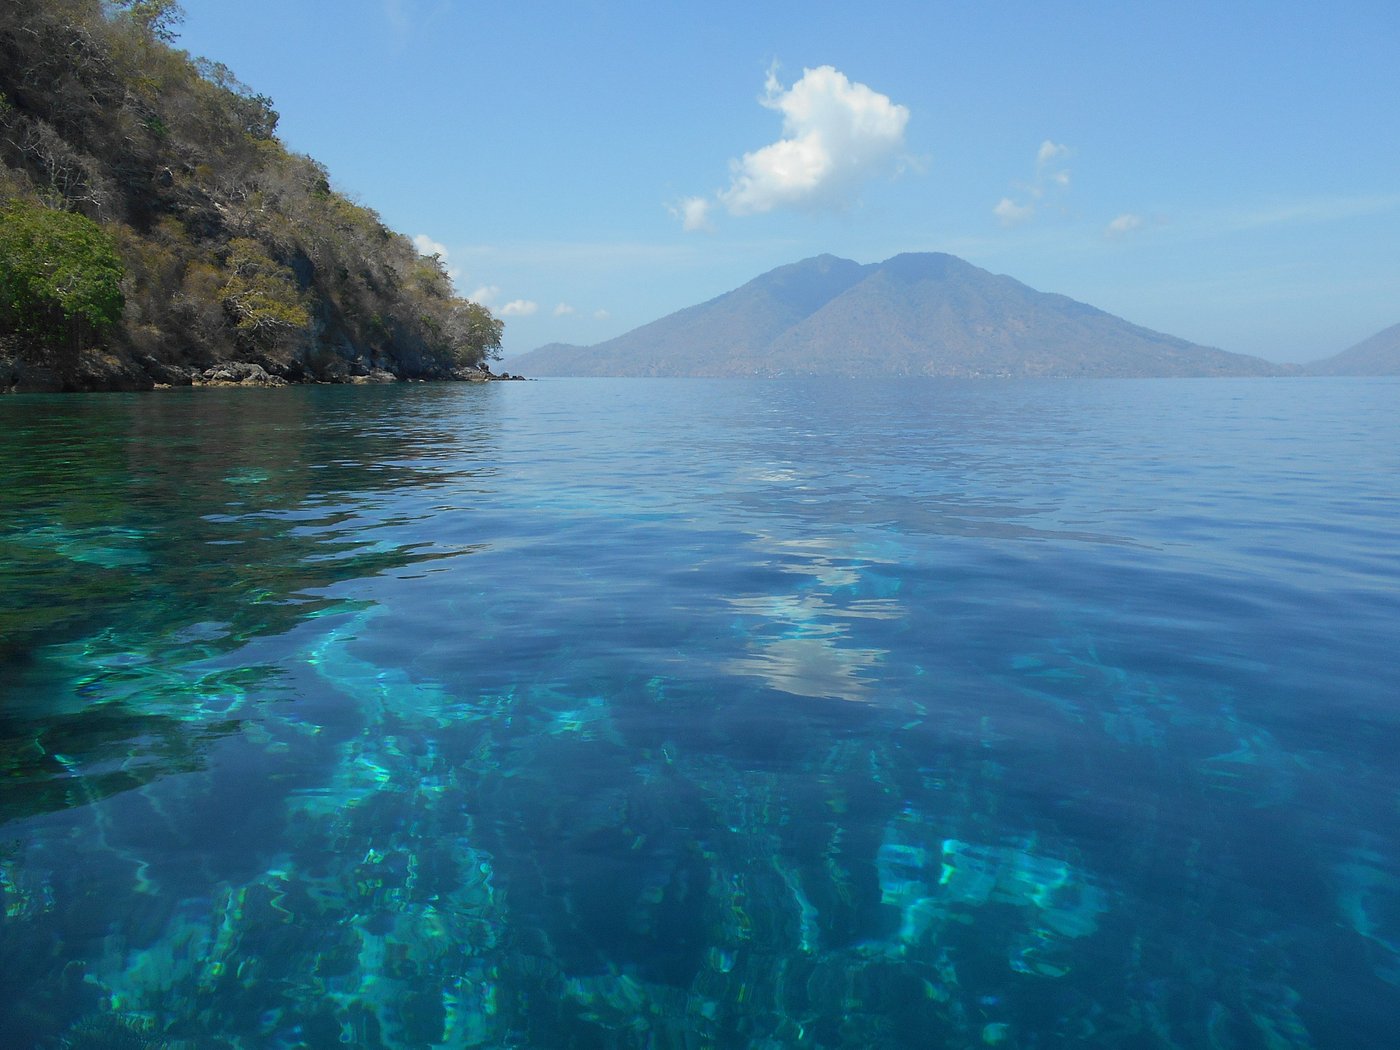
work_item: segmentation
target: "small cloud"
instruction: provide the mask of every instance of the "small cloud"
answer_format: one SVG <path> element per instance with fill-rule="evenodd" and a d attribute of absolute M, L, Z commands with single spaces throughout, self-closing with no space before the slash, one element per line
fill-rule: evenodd
<path fill-rule="evenodd" d="M 1010 198 L 1003 198 L 993 209 L 993 213 L 1004 227 L 1010 227 L 1018 225 L 1031 218 L 1035 210 L 1034 205 L 1028 204 L 1019 204 Z"/>
<path fill-rule="evenodd" d="M 1028 183 L 1013 183 L 1022 200 L 1005 197 L 991 210 L 1003 227 L 1012 227 L 1026 222 L 1035 214 L 1037 202 L 1045 201 L 1048 196 L 1065 192 L 1070 186 L 1070 170 L 1061 164 L 1073 154 L 1067 145 L 1045 139 L 1037 150 L 1033 180 Z"/>
<path fill-rule="evenodd" d="M 606 320 L 610 318 L 610 312 L 605 309 L 596 309 L 593 314 L 594 319 L 599 320 Z"/>
<path fill-rule="evenodd" d="M 538 302 L 521 299 L 515 299 L 502 306 L 499 312 L 502 317 L 527 316 L 534 314 L 538 309 Z"/>
<path fill-rule="evenodd" d="M 428 257 L 436 256 L 442 265 L 445 272 L 454 287 L 461 276 L 461 270 L 451 265 L 448 260 L 449 254 L 445 245 L 432 239 L 428 235 L 420 233 L 416 235 L 411 239 L 417 251 L 422 255 Z"/>
<path fill-rule="evenodd" d="M 576 312 L 574 307 L 564 302 L 561 302 L 554 307 L 552 312 L 555 317 L 570 315 Z"/>
<path fill-rule="evenodd" d="M 1068 146 L 1045 139 L 1037 151 L 1036 168 L 1036 183 L 1033 191 L 1037 197 L 1042 196 L 1047 187 L 1067 189 L 1070 183 L 1070 170 L 1061 163 L 1070 157 L 1072 152 Z"/>
<path fill-rule="evenodd" d="M 1112 220 L 1106 227 L 1105 235 L 1109 237 L 1122 237 L 1141 229 L 1146 222 L 1141 216 L 1131 213 L 1123 213 Z"/>
<path fill-rule="evenodd" d="M 685 199 L 669 207 L 670 214 L 682 222 L 682 229 L 686 232 L 711 231 L 715 228 L 709 218 L 710 201 L 705 198 L 696 196 Z"/>
<path fill-rule="evenodd" d="M 715 195 L 732 215 L 762 214 L 779 207 L 844 208 L 853 203 L 864 183 L 895 168 L 904 144 L 904 134 L 910 110 L 864 84 L 854 82 L 830 65 L 804 70 L 801 78 L 787 89 L 779 82 L 775 69 L 769 71 L 760 104 L 783 115 L 782 138 L 731 162 L 731 186 Z M 707 210 L 695 207 L 692 217 L 703 221 Z"/>
<path fill-rule="evenodd" d="M 1042 143 L 1037 153 L 1037 169 L 1043 169 L 1057 161 L 1068 158 L 1071 149 L 1063 144 L 1058 144 L 1046 138 Z"/>
<path fill-rule="evenodd" d="M 445 259 L 448 254 L 447 248 L 442 244 L 432 239 L 425 234 L 420 233 L 413 237 L 413 242 L 419 253 L 425 256 L 436 255 Z"/>
<path fill-rule="evenodd" d="M 466 297 L 470 300 L 489 307 L 500 294 L 500 287 L 492 285 L 481 286 L 476 289 Z"/>

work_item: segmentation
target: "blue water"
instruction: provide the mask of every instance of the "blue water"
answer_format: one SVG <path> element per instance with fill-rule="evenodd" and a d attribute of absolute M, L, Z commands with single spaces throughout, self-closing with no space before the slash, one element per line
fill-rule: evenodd
<path fill-rule="evenodd" d="M 1400 1017 L 1400 381 L 1294 380 L 1082 382 L 770 382 L 606 380 L 8 398 L 0 405 L 0 1046 L 9 1047 L 323 1048 L 428 1047 L 1385 1048 L 1395 1047 Z"/>

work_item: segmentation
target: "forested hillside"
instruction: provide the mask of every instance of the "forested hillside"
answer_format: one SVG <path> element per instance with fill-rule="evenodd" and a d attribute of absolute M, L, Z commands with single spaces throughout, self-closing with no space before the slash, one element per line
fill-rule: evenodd
<path fill-rule="evenodd" d="M 174 47 L 180 10 L 173 0 L 6 0 L 0 7 L 0 390 L 135 389 L 224 377 L 262 382 L 445 377 L 482 367 L 499 353 L 502 325 L 485 307 L 457 297 L 439 259 L 420 256 L 409 239 L 386 228 L 375 213 L 332 190 L 327 171 L 313 159 L 289 151 L 275 134 L 278 116 L 271 103 L 218 63 L 192 57 Z"/>

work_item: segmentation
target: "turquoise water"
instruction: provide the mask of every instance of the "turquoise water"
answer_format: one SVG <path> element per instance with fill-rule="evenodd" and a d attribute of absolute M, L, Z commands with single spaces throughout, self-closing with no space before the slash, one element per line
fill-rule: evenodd
<path fill-rule="evenodd" d="M 186 392 L 0 399 L 0 1046 L 184 1048 L 477 1047 L 1393 1048 L 1400 1016 L 1400 382 L 1304 380 L 1018 383 L 623 381 Z"/>

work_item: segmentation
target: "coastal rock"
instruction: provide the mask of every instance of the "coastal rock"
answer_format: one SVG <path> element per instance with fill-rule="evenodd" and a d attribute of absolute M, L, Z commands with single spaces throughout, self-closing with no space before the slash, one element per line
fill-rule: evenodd
<path fill-rule="evenodd" d="M 399 381 L 397 376 L 386 370 L 378 368 L 374 368 L 364 375 L 357 375 L 351 378 L 351 382 L 360 385 L 394 383 Z"/>
<path fill-rule="evenodd" d="M 522 375 L 513 375 L 507 372 L 495 374 L 485 367 L 475 368 L 463 368 L 459 367 L 452 370 L 449 377 L 455 381 L 472 382 L 521 381 L 526 378 Z"/>
<path fill-rule="evenodd" d="M 479 368 L 459 368 L 452 369 L 451 378 L 458 381 L 469 382 L 487 382 L 495 378 L 488 370 Z"/>
<path fill-rule="evenodd" d="M 150 390 L 154 385 L 150 377 L 133 361 L 125 356 L 94 349 L 86 349 L 54 356 L 41 364 L 20 356 L 0 356 L 0 392 L 29 393 L 82 392 L 103 390 L 126 391 Z"/>
<path fill-rule="evenodd" d="M 0 358 L 0 392 L 13 393 L 55 393 L 63 390 L 62 380 L 53 369 L 36 365 L 14 358 Z"/>
<path fill-rule="evenodd" d="M 138 352 L 134 356 L 134 361 L 151 379 L 155 385 L 162 388 L 171 387 L 189 386 L 202 375 L 202 370 L 196 366 L 163 362 L 152 355 Z"/>
<path fill-rule="evenodd" d="M 250 362 L 228 362 L 207 369 L 201 374 L 200 385 L 227 386 L 274 387 L 287 385 L 287 381 L 281 377 L 269 373 L 260 365 Z"/>
<path fill-rule="evenodd" d="M 151 378 L 139 364 L 124 354 L 95 349 L 80 350 L 65 378 L 64 390 L 73 391 L 142 391 L 152 389 L 154 384 Z"/>

